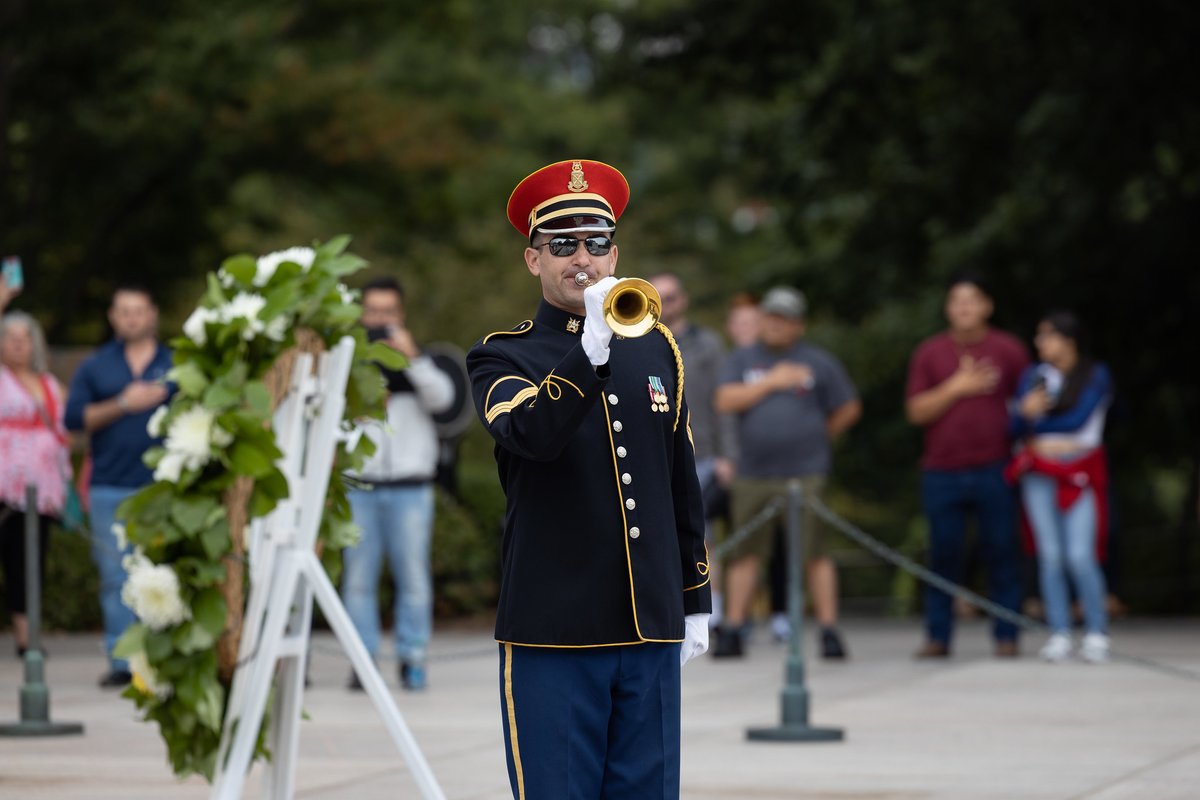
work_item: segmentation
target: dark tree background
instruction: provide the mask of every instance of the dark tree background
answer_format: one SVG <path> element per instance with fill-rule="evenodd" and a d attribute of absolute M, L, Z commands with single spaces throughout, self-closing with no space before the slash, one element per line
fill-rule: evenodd
<path fill-rule="evenodd" d="M 844 358 L 863 393 L 867 416 L 838 451 L 842 506 L 893 542 L 907 541 L 916 525 L 916 434 L 901 418 L 906 359 L 917 341 L 939 329 L 943 282 L 958 268 L 981 270 L 996 288 L 997 324 L 1027 339 L 1040 313 L 1057 305 L 1075 308 L 1092 327 L 1096 354 L 1112 365 L 1120 389 L 1108 436 L 1116 472 L 1123 589 L 1141 610 L 1194 610 L 1200 442 L 1200 339 L 1190 327 L 1200 299 L 1194 231 L 1200 218 L 1200 81 L 1186 54 L 1200 35 L 1200 10 L 1192 3 L 998 3 L 964 0 L 775 3 L 666 0 L 581 2 L 566 10 L 524 0 L 507 3 L 360 0 L 240 3 L 230 0 L 53 4 L 0 0 L 0 250 L 22 254 L 30 285 L 19 303 L 39 313 L 57 343 L 92 343 L 104 334 L 102 309 L 115 282 L 138 279 L 160 292 L 168 330 L 188 314 L 205 272 L 234 250 L 264 251 L 346 231 L 378 270 L 398 272 L 411 287 L 418 333 L 463 345 L 526 316 L 536 290 L 517 260 L 521 242 L 504 222 L 502 207 L 515 180 L 553 158 L 592 157 L 620 165 L 635 191 L 622 234 L 624 272 L 675 269 L 688 279 L 697 318 L 718 325 L 729 294 L 782 282 L 803 288 L 814 308 L 813 335 Z M 489 469 L 486 441 L 470 440 L 463 468 Z"/>

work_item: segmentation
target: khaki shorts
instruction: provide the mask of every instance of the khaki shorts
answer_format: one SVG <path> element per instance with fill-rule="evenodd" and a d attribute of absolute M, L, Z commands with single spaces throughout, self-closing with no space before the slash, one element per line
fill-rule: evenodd
<path fill-rule="evenodd" d="M 730 489 L 732 528 L 735 532 L 760 512 L 776 497 L 786 498 L 790 478 L 737 478 Z M 726 559 L 731 561 L 752 555 L 765 559 L 771 556 L 775 532 L 786 537 L 787 507 L 782 512 L 731 549 Z M 802 545 L 806 559 L 825 556 L 825 523 L 805 503 L 802 507 L 801 524 Z M 824 502 L 825 476 L 799 477 L 804 497 L 815 496 Z"/>

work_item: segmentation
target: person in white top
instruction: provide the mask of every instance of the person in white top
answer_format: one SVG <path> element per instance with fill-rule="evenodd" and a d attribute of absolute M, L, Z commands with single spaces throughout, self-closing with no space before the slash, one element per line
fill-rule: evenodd
<path fill-rule="evenodd" d="M 406 325 L 405 298 L 401 284 L 388 276 L 367 283 L 362 289 L 362 321 L 371 339 L 383 341 L 406 357 L 408 364 L 402 371 L 382 370 L 388 385 L 386 421 L 371 421 L 360 428 L 376 445 L 376 452 L 353 477 L 364 485 L 349 492 L 353 515 L 362 532 L 359 544 L 343 552 L 342 597 L 348 612 L 372 657 L 378 654 L 380 639 L 378 589 L 384 557 L 388 559 L 395 586 L 395 650 L 402 687 L 416 691 L 426 687 L 425 657 L 432 626 L 432 586 L 430 554 L 434 514 L 434 481 L 438 458 L 438 444 L 433 415 L 450 408 L 454 400 L 454 381 L 421 351 Z M 349 689 L 363 689 L 356 673 L 351 675 Z"/>

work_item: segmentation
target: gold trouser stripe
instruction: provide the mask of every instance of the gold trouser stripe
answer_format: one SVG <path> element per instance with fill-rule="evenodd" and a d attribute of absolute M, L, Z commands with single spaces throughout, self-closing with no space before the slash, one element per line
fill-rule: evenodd
<path fill-rule="evenodd" d="M 512 644 L 505 644 L 505 669 L 504 673 L 505 683 L 505 695 L 510 739 L 517 783 L 519 800 L 524 800 L 525 796 L 523 777 L 523 770 L 518 741 L 518 737 L 512 686 Z"/>

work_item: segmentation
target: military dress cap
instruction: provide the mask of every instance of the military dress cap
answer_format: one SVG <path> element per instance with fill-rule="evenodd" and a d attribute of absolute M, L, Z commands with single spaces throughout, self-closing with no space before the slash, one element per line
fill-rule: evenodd
<path fill-rule="evenodd" d="M 613 231 L 628 202 L 630 191 L 627 181 L 620 171 L 610 165 L 590 160 L 565 160 L 545 166 L 523 179 L 512 192 L 507 205 L 507 216 L 512 225 L 531 240 L 538 230 Z"/>

